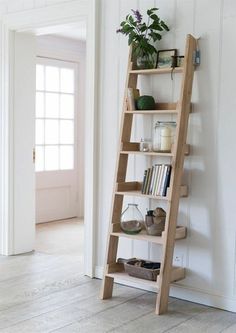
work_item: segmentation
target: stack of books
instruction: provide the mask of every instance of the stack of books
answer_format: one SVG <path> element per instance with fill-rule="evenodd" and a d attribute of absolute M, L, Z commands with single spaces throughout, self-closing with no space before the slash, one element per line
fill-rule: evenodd
<path fill-rule="evenodd" d="M 170 183 L 171 169 L 171 165 L 167 164 L 157 164 L 152 167 L 153 168 L 147 168 L 149 169 L 145 170 L 144 175 L 142 187 L 142 194 L 146 194 L 156 196 L 166 196 L 167 192 L 167 188 L 168 188 Z"/>

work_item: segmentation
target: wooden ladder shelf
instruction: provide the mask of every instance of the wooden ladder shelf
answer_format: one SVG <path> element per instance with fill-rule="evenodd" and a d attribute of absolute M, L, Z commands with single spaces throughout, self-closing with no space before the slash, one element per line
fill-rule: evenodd
<path fill-rule="evenodd" d="M 156 314 L 164 314 L 168 309 L 168 300 L 170 283 L 183 279 L 185 275 L 184 267 L 172 267 L 174 247 L 176 239 L 180 239 L 186 237 L 186 229 L 182 227 L 177 227 L 177 221 L 179 205 L 179 201 L 182 196 L 187 196 L 187 187 L 181 185 L 185 155 L 189 153 L 189 148 L 186 142 L 189 114 L 191 111 L 191 102 L 192 86 L 195 67 L 193 59 L 197 44 L 195 39 L 192 35 L 187 35 L 184 65 L 173 70 L 176 73 L 182 73 L 182 83 L 180 95 L 178 103 L 163 103 L 157 106 L 157 110 L 141 111 L 130 111 L 127 106 L 127 94 L 128 88 L 136 88 L 138 75 L 154 75 L 171 73 L 172 69 L 132 70 L 132 52 L 130 52 L 129 59 L 121 127 L 120 148 L 117 161 L 115 185 L 113 195 L 110 230 L 108 238 L 104 276 L 101 293 L 101 299 L 107 299 L 112 297 L 113 286 L 114 280 L 117 281 L 123 280 L 126 285 L 149 287 L 157 291 Z M 174 146 L 171 153 L 167 154 L 163 153 L 149 153 L 150 156 L 168 156 L 171 160 L 172 169 L 170 183 L 166 197 L 146 195 L 141 193 L 141 183 L 137 182 L 126 182 L 126 177 L 129 154 L 146 154 L 138 151 L 136 144 L 130 142 L 133 118 L 137 114 L 176 114 L 176 133 Z M 138 196 L 159 200 L 166 200 L 167 204 L 167 209 L 165 229 L 161 236 L 150 236 L 144 233 L 133 235 L 128 235 L 123 233 L 120 228 L 120 221 L 123 205 L 123 199 L 125 195 Z M 163 246 L 163 253 L 161 263 L 161 269 L 156 282 L 131 277 L 125 273 L 122 264 L 117 263 L 117 257 L 118 243 L 120 237 L 127 237 L 131 239 L 144 240 Z"/>

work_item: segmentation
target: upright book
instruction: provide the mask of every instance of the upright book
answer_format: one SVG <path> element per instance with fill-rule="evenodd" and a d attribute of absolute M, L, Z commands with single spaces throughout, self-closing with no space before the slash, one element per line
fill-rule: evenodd
<path fill-rule="evenodd" d="M 140 95 L 139 89 L 129 88 L 128 87 L 127 96 L 127 100 L 128 110 L 132 111 L 135 110 L 136 110 L 136 102 Z"/>

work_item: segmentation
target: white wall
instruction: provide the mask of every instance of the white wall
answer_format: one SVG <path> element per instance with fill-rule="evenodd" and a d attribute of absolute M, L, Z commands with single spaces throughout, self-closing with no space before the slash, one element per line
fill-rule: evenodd
<path fill-rule="evenodd" d="M 195 106 L 194 113 L 191 117 L 188 142 L 192 145 L 192 155 L 187 158 L 185 178 L 190 188 L 190 196 L 181 203 L 179 223 L 189 226 L 188 239 L 178 242 L 175 253 L 183 256 L 183 262 L 187 269 L 187 278 L 172 289 L 172 294 L 179 297 L 236 311 L 235 257 L 236 249 L 236 234 L 234 193 L 236 178 L 233 171 L 236 163 L 235 148 L 236 137 L 235 130 L 236 115 L 235 111 L 236 97 L 234 85 L 236 68 L 234 34 L 236 23 L 236 2 L 231 0 L 167 0 L 122 0 L 118 1 L 102 0 L 101 19 L 101 58 L 99 90 L 100 94 L 100 132 L 99 197 L 98 205 L 99 209 L 97 237 L 97 274 L 100 274 L 103 263 L 108 225 L 115 164 L 119 124 L 128 51 L 127 42 L 123 36 L 116 35 L 115 31 L 119 23 L 132 8 L 140 8 L 143 12 L 146 8 L 156 5 L 161 8 L 160 15 L 170 24 L 171 30 L 163 41 L 161 47 L 175 47 L 183 50 L 186 34 L 191 33 L 201 37 L 202 64 L 195 77 L 193 99 Z M 148 90 L 147 82 L 142 83 L 143 90 L 149 91 L 154 88 L 153 94 L 161 100 L 175 100 L 177 95 L 178 82 L 172 83 L 168 77 L 163 77 L 161 82 L 154 82 Z M 154 258 L 159 256 L 159 248 L 136 242 L 123 242 L 120 254 L 129 257 L 133 255 Z M 51 0 L 6 0 L 0 2 L 2 10 L 15 11 L 32 6 L 39 7 L 67 1 Z M 144 161 L 133 160 L 130 169 L 138 176 L 144 167 Z M 135 126 L 137 135 L 142 123 Z"/>
<path fill-rule="evenodd" d="M 86 74 L 86 42 L 77 40 L 50 35 L 43 36 L 37 37 L 37 41 L 36 45 L 37 49 L 37 55 L 40 56 L 63 60 L 68 61 L 76 62 L 78 65 L 78 108 L 77 106 L 78 113 L 77 120 L 78 118 L 77 131 L 77 144 L 78 150 L 77 157 L 78 173 L 77 178 L 78 182 L 77 186 L 78 194 L 78 206 L 77 217 L 84 217 L 84 149 L 85 142 L 84 141 L 84 133 L 85 111 L 85 96 Z M 38 202 L 37 206 L 41 207 L 43 203 Z"/>
<path fill-rule="evenodd" d="M 192 146 L 191 156 L 186 159 L 184 178 L 190 189 L 189 199 L 182 199 L 178 223 L 188 227 L 188 238 L 177 243 L 175 254 L 182 257 L 183 264 L 187 269 L 187 277 L 172 290 L 172 295 L 236 311 L 235 255 L 236 249 L 235 197 L 236 179 L 234 171 L 236 160 L 235 150 L 236 134 L 235 128 L 236 118 L 235 108 L 236 100 L 235 88 L 236 48 L 234 41 L 234 33 L 236 25 L 236 3 L 232 1 L 211 0 L 207 1 L 199 0 L 140 0 L 124 0 L 116 1 L 102 0 L 101 81 L 101 104 L 102 116 L 100 122 L 101 136 L 99 221 L 97 263 L 97 275 L 101 273 L 100 267 L 103 263 L 111 202 L 119 123 L 122 101 L 128 51 L 126 38 L 115 33 L 119 23 L 132 8 L 139 8 L 142 12 L 154 5 L 160 7 L 160 14 L 170 25 L 171 30 L 160 44 L 160 48 L 178 48 L 183 52 L 186 34 L 191 33 L 197 37 L 201 36 L 200 45 L 202 56 L 202 63 L 195 76 L 193 93 L 194 111 L 190 121 L 188 141 Z M 177 78 L 172 84 L 170 77 L 166 76 L 149 84 L 146 80 L 141 83 L 142 91 L 151 93 L 161 101 L 175 101 L 178 95 L 179 82 Z M 155 259 L 160 258 L 160 250 L 158 246 L 122 240 L 119 255 L 127 257 L 137 256 Z M 151 163 L 138 157 L 131 162 L 129 174 L 133 174 L 141 179 L 145 163 Z M 140 139 L 142 124 L 136 122 L 135 135 Z M 148 203 L 140 205 L 144 214 Z"/>

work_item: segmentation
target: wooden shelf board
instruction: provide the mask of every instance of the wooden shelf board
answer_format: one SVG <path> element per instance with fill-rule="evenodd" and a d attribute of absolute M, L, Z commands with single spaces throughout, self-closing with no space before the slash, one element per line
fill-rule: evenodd
<path fill-rule="evenodd" d="M 125 111 L 125 114 L 130 114 L 145 115 L 145 114 L 147 115 L 151 115 L 156 114 L 154 115 L 163 114 L 177 114 L 178 112 L 178 110 L 134 110 L 130 111 Z"/>
<path fill-rule="evenodd" d="M 111 234 L 112 236 L 128 238 L 134 240 L 138 240 L 147 241 L 153 243 L 159 244 L 163 244 L 163 237 L 161 236 L 153 236 L 147 235 L 146 231 L 143 230 L 138 234 L 133 235 L 127 234 L 123 232 L 112 232 Z"/>
<path fill-rule="evenodd" d="M 131 69 L 130 74 L 145 75 L 165 74 L 171 73 L 173 70 L 173 73 L 182 73 L 183 71 L 183 67 L 177 67 L 175 68 L 160 68 L 150 69 L 136 70 L 132 70 Z"/>
<path fill-rule="evenodd" d="M 157 157 L 159 156 L 162 157 L 173 157 L 174 155 L 173 150 L 164 152 L 162 151 L 157 152 L 155 151 L 141 152 L 139 149 L 140 143 L 138 142 L 123 142 L 121 146 L 121 149 L 120 154 L 132 154 L 141 155 L 146 156 L 144 155 Z M 185 144 L 184 149 L 185 156 L 188 156 L 190 153 L 190 146 L 189 144 Z"/>
<path fill-rule="evenodd" d="M 156 291 L 157 293 L 159 290 L 158 282 L 141 279 L 134 277 L 128 275 L 127 273 L 123 272 L 117 272 L 115 273 L 106 274 L 106 276 L 113 278 L 115 282 L 127 285 L 130 285 L 134 287 L 140 287 L 141 289 L 150 288 L 150 287 Z"/>
<path fill-rule="evenodd" d="M 162 244 L 164 243 L 164 239 L 163 235 L 164 233 L 163 231 L 162 236 L 152 236 L 147 234 L 145 230 L 144 230 L 139 233 L 140 234 L 133 235 L 127 234 L 123 232 L 112 232 L 111 234 L 112 236 L 128 238 L 133 240 L 137 240 L 146 241 L 157 244 Z M 179 226 L 178 226 L 176 230 L 176 234 L 175 239 L 177 240 L 186 238 L 187 229 L 185 227 Z"/>
<path fill-rule="evenodd" d="M 148 152 L 132 151 L 125 151 L 123 150 L 119 153 L 124 154 L 131 154 L 140 155 L 155 156 L 172 157 L 174 156 L 173 153 L 168 153 L 156 152 L 150 151 L 152 152 Z"/>
<path fill-rule="evenodd" d="M 116 191 L 116 194 L 119 195 L 132 196 L 141 197 L 157 200 L 161 200 L 168 201 L 169 198 L 166 196 L 167 197 L 159 196 L 155 196 L 151 195 L 143 194 L 139 191 L 138 190 L 136 191 Z"/>
<path fill-rule="evenodd" d="M 123 284 L 131 285 L 136 287 L 143 288 L 151 288 L 154 290 L 159 291 L 159 277 L 158 275 L 157 281 L 154 281 L 146 280 L 130 276 L 125 272 L 123 270 L 122 272 L 118 272 L 106 274 L 107 278 L 108 277 L 114 278 L 114 281 Z M 181 267 L 173 267 L 172 269 L 171 278 L 171 282 L 175 282 L 181 280 L 185 278 L 185 269 Z"/>
<path fill-rule="evenodd" d="M 117 195 L 133 196 L 147 198 L 157 200 L 162 200 L 169 201 L 170 199 L 170 188 L 167 188 L 167 194 L 164 198 L 164 196 L 155 196 L 148 194 L 143 194 L 141 191 L 142 186 L 142 182 L 139 182 L 136 181 L 132 182 L 127 182 L 117 183 L 117 189 L 115 193 Z M 181 186 L 180 187 L 180 197 L 187 197 L 188 195 L 188 186 L 184 185 L 183 185 Z"/>

